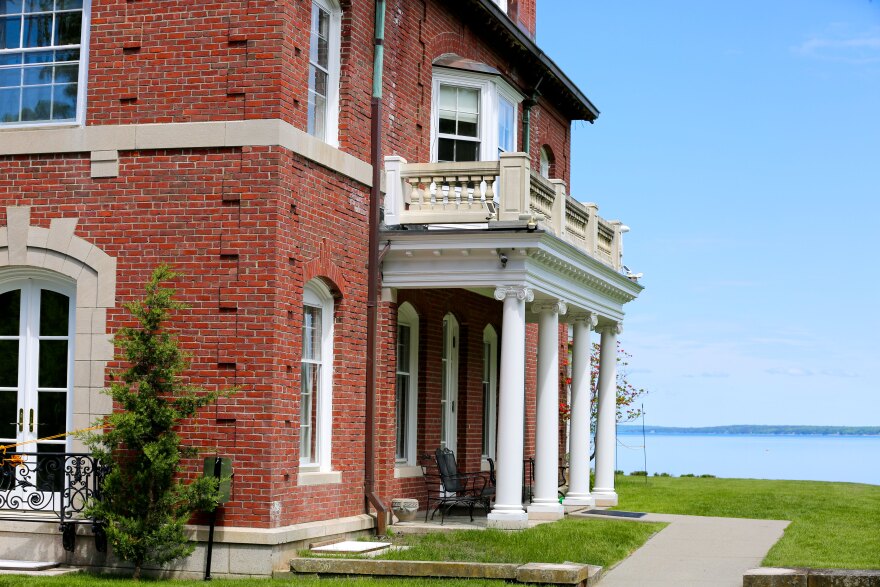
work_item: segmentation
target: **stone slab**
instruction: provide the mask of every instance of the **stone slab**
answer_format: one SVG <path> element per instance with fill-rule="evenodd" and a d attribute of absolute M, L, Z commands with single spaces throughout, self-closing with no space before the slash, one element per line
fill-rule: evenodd
<path fill-rule="evenodd" d="M 529 563 L 518 567 L 516 576 L 517 582 L 526 583 L 564 585 L 579 585 L 591 577 L 599 574 L 601 567 L 592 566 L 574 563 L 553 564 L 547 563 Z"/>
<path fill-rule="evenodd" d="M 366 575 L 412 577 L 445 577 L 499 579 L 516 580 L 517 564 L 455 562 L 411 561 L 392 561 L 386 560 L 319 558 L 297 558 L 290 561 L 291 570 L 298 573 L 345 575 Z"/>
<path fill-rule="evenodd" d="M 764 568 L 757 568 L 746 571 L 743 575 L 742 587 L 880 587 L 880 570 L 806 569 Z"/>
<path fill-rule="evenodd" d="M 27 561 L 2 559 L 4 560 L 0 560 L 0 570 L 17 571 L 42 571 L 60 566 L 60 562 L 36 561 Z"/>
<path fill-rule="evenodd" d="M 310 551 L 321 553 L 363 553 L 378 550 L 385 549 L 391 546 L 391 543 L 379 542 L 357 541 L 342 541 L 331 544 L 314 547 Z"/>

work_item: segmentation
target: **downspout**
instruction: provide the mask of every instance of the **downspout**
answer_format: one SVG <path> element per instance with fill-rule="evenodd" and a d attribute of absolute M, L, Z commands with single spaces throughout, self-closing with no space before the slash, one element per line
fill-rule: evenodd
<path fill-rule="evenodd" d="M 369 206 L 369 229 L 367 280 L 367 323 L 365 401 L 365 510 L 369 515 L 371 504 L 377 513 L 377 535 L 386 535 L 388 508 L 375 491 L 375 435 L 376 365 L 379 275 L 379 233 L 381 194 L 380 185 L 382 162 L 381 135 L 381 105 L 383 76 L 385 0 L 375 0 L 375 26 L 373 84 L 371 103 L 371 149 L 372 181 Z"/>

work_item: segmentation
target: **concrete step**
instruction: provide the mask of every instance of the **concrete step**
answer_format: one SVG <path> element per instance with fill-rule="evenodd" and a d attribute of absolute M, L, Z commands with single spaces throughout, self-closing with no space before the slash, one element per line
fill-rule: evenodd
<path fill-rule="evenodd" d="M 41 571 L 54 568 L 60 566 L 61 562 L 33 561 L 9 560 L 0 559 L 0 570 L 15 571 Z"/>

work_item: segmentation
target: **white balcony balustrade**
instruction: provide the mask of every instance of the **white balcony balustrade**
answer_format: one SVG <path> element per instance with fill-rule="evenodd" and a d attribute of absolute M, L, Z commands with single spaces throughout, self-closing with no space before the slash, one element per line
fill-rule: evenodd
<path fill-rule="evenodd" d="M 582 204 L 566 194 L 565 182 L 558 179 L 547 179 L 532 171 L 527 153 L 503 153 L 498 161 L 429 163 L 410 163 L 398 156 L 385 157 L 386 191 L 384 206 L 386 226 L 410 225 L 471 224 L 500 227 L 521 225 L 546 230 L 619 271 L 623 264 L 621 256 L 622 224 L 618 221 L 609 221 L 599 217 L 597 204 Z"/>

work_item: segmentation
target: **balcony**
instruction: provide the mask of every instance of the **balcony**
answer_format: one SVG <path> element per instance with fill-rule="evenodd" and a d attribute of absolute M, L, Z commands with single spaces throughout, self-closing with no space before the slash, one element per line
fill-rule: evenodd
<path fill-rule="evenodd" d="M 468 227 L 494 229 L 523 227 L 530 230 L 538 229 L 551 233 L 618 272 L 622 269 L 622 222 L 604 220 L 598 214 L 598 206 L 592 203 L 582 204 L 566 194 L 565 182 L 558 179 L 546 179 L 531 170 L 529 156 L 525 153 L 504 153 L 498 161 L 439 163 L 409 163 L 401 157 L 391 156 L 385 158 L 386 181 L 385 222 L 386 226 L 402 226 L 415 225 Z"/>

